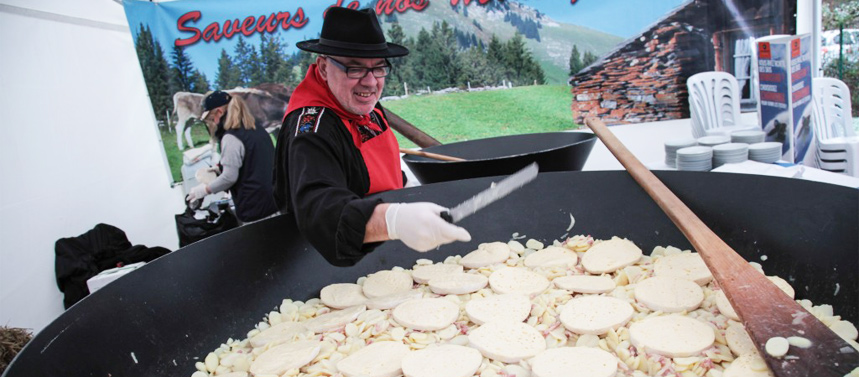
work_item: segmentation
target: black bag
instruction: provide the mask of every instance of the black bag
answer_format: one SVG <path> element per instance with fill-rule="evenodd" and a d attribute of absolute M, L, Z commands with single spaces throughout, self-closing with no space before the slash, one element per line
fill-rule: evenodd
<path fill-rule="evenodd" d="M 187 205 L 184 213 L 175 215 L 175 219 L 180 247 L 183 247 L 192 243 L 239 226 L 239 222 L 236 216 L 229 208 L 229 201 L 211 203 L 208 208 L 206 217 L 203 219 L 195 219 L 195 211 Z"/>

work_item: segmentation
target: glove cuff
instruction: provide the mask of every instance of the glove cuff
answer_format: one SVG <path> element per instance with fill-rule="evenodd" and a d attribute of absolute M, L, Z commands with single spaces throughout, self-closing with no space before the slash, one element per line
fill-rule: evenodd
<path fill-rule="evenodd" d="M 391 203 L 386 210 L 385 214 L 386 226 L 389 240 L 395 240 L 400 238 L 397 233 L 395 224 L 400 205 L 399 203 Z"/>

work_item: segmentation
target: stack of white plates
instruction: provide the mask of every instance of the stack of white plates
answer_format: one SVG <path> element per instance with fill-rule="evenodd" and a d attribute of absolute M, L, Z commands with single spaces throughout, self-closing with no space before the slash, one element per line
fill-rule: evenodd
<path fill-rule="evenodd" d="M 735 143 L 741 143 L 752 144 L 764 142 L 765 138 L 765 132 L 761 130 L 745 130 L 743 131 L 736 131 L 731 134 L 731 141 Z"/>
<path fill-rule="evenodd" d="M 716 145 L 723 144 L 731 142 L 731 138 L 727 136 L 723 136 L 706 136 L 698 138 L 697 141 L 698 145 L 703 146 L 707 146 L 711 147 Z"/>
<path fill-rule="evenodd" d="M 712 167 L 712 163 L 713 151 L 711 147 L 701 146 L 695 146 L 679 149 L 677 152 L 677 159 L 676 166 L 678 170 L 695 171 L 709 171 Z"/>
<path fill-rule="evenodd" d="M 722 144 L 712 147 L 713 151 L 713 168 L 718 167 L 727 163 L 739 163 L 747 160 L 749 152 L 749 145 L 744 143 L 729 143 L 725 144 Z"/>
<path fill-rule="evenodd" d="M 680 149 L 697 145 L 696 139 L 690 138 L 686 138 L 684 139 L 672 140 L 665 142 L 665 163 L 669 166 L 676 167 L 676 152 Z"/>
<path fill-rule="evenodd" d="M 762 143 L 756 143 L 749 146 L 749 159 L 755 161 L 767 163 L 772 163 L 778 161 L 782 154 L 782 143 L 778 142 L 764 142 Z"/>

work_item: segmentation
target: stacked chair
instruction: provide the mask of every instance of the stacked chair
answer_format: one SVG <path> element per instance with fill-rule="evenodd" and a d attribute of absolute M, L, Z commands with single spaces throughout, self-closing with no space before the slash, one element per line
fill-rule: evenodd
<path fill-rule="evenodd" d="M 843 82 L 835 78 L 820 77 L 812 79 L 813 102 L 812 107 L 812 124 L 814 128 L 816 149 L 815 162 L 820 169 L 859 177 L 859 140 L 853 126 L 851 116 L 851 99 L 849 90 Z"/>
<path fill-rule="evenodd" d="M 687 80 L 687 86 L 689 95 L 690 113 L 693 134 L 695 138 L 720 135 L 730 137 L 732 132 L 744 130 L 760 130 L 758 125 L 743 125 L 740 118 L 740 100 L 741 96 L 736 78 L 731 73 L 716 71 L 696 73 Z"/>

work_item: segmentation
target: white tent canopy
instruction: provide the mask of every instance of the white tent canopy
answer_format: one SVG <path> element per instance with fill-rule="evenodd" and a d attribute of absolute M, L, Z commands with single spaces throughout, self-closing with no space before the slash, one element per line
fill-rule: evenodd
<path fill-rule="evenodd" d="M 54 243 L 61 238 L 78 236 L 100 223 L 113 225 L 125 231 L 131 243 L 177 250 L 178 244 L 173 215 L 184 209 L 181 187 L 172 188 L 154 117 L 122 5 L 110 0 L 0 0 L 0 88 L 0 107 L 4 142 L 0 152 L 2 185 L 0 191 L 0 323 L 6 326 L 40 330 L 63 312 L 62 294 L 57 287 L 54 270 Z"/>

